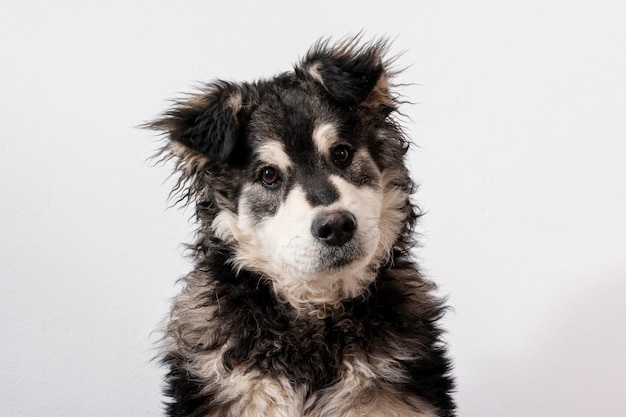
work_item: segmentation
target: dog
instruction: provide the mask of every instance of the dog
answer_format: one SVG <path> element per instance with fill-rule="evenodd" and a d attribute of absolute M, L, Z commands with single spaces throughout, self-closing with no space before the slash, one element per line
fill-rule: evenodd
<path fill-rule="evenodd" d="M 416 243 L 413 229 L 421 213 L 411 199 L 415 186 L 404 163 L 410 142 L 399 121 L 401 96 L 394 91 L 394 58 L 387 58 L 390 44 L 387 38 L 366 42 L 359 36 L 335 41 L 326 38 L 315 43 L 291 71 L 253 82 L 213 81 L 172 104 L 170 109 L 146 126 L 165 136 L 160 156 L 171 163 L 179 178 L 174 188 L 178 201 L 195 207 L 198 239 L 189 246 L 195 268 L 182 279 L 182 292 L 174 299 L 161 348 L 166 374 L 167 415 L 173 417 L 253 416 L 308 417 L 391 416 L 454 417 L 452 366 L 438 321 L 446 312 L 445 301 L 434 294 L 435 285 L 423 277 L 410 252 Z"/>

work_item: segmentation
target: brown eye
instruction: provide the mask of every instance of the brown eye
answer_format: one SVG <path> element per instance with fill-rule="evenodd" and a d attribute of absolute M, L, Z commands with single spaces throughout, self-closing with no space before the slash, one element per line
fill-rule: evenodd
<path fill-rule="evenodd" d="M 263 185 L 269 188 L 275 188 L 279 185 L 281 178 L 279 173 L 277 169 L 272 167 L 265 167 L 260 171 L 259 178 Z"/>
<path fill-rule="evenodd" d="M 332 159 L 334 164 L 341 168 L 345 168 L 351 163 L 353 154 L 349 146 L 341 145 L 334 148 L 331 153 Z"/>

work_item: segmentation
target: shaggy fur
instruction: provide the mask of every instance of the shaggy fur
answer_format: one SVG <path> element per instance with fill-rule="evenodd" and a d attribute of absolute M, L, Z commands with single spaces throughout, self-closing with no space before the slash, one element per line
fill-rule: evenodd
<path fill-rule="evenodd" d="M 321 417 L 346 416 L 454 416 L 450 367 L 437 323 L 446 309 L 434 294 L 435 286 L 423 278 L 408 251 L 413 245 L 413 227 L 420 214 L 409 198 L 415 188 L 404 162 L 409 143 L 395 117 L 399 103 L 390 83 L 393 74 L 384 58 L 388 46 L 384 40 L 367 43 L 349 38 L 334 45 L 325 40 L 315 44 L 293 70 L 270 79 L 249 83 L 214 81 L 181 101 L 147 127 L 163 132 L 167 139 L 161 155 L 174 163 L 179 179 L 175 189 L 181 200 L 196 207 L 198 230 L 196 243 L 191 246 L 195 267 L 183 280 L 184 288 L 174 301 L 162 344 L 162 361 L 167 367 L 167 414 L 172 417 L 247 416 Z"/>

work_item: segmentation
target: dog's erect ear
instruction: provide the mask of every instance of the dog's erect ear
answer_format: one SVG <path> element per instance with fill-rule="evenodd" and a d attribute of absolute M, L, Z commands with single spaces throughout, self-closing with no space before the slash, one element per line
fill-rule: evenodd
<path fill-rule="evenodd" d="M 159 119 L 147 124 L 148 128 L 164 132 L 171 141 L 181 144 L 193 151 L 204 156 L 213 161 L 225 161 L 229 159 L 237 143 L 241 121 L 240 115 L 244 100 L 242 88 L 238 85 L 220 81 L 209 84 L 203 88 L 200 93 L 191 96 L 185 100 L 178 101 L 174 107 L 168 111 Z"/>
<path fill-rule="evenodd" d="M 330 45 L 328 41 L 321 41 L 312 47 L 296 69 L 296 74 L 302 79 L 312 79 L 321 84 L 324 88 L 334 99 L 340 103 L 352 106 L 360 104 L 368 100 L 374 90 L 387 89 L 386 73 L 383 58 L 387 48 L 385 40 L 363 44 L 359 44 L 359 37 L 344 40 L 335 45 Z M 378 91 L 378 93 L 386 93 L 386 91 Z"/>

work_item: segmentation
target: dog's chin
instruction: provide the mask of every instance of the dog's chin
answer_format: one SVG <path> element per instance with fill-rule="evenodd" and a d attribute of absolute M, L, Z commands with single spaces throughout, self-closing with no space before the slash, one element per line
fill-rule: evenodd
<path fill-rule="evenodd" d="M 350 272 L 356 272 L 369 264 L 373 255 L 359 251 L 347 251 L 338 250 L 334 251 L 322 251 L 314 262 L 303 264 L 295 264 L 291 265 L 292 269 L 298 270 L 302 274 L 301 279 L 305 280 L 309 280 L 335 276 Z"/>
<path fill-rule="evenodd" d="M 314 272 L 319 274 L 325 272 L 333 274 L 343 271 L 343 270 L 352 269 L 356 266 L 363 264 L 363 256 L 342 256 L 340 257 L 328 257 L 321 259 L 318 265 L 314 268 Z"/>
<path fill-rule="evenodd" d="M 372 256 L 362 254 L 358 255 L 352 254 L 348 256 L 344 254 L 340 256 L 318 256 L 314 262 L 303 264 L 290 263 L 283 266 L 277 274 L 271 275 L 275 288 L 282 297 L 298 309 L 309 310 L 309 313 L 330 310 L 340 305 L 342 301 L 356 297 L 362 294 L 375 277 L 373 270 L 370 266 L 372 260 Z"/>

